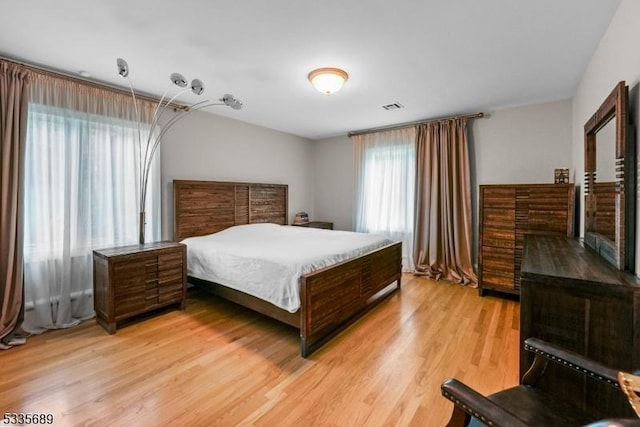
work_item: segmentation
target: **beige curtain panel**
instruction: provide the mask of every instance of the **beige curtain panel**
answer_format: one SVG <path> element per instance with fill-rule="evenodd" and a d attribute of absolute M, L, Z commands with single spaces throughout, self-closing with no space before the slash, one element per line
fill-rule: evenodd
<path fill-rule="evenodd" d="M 151 123 L 157 105 L 144 99 L 137 99 L 138 111 L 134 104 L 131 95 L 118 92 L 105 88 L 90 86 L 74 80 L 36 72 L 31 72 L 29 89 L 29 100 L 38 104 L 52 107 L 56 107 L 72 111 L 122 119 L 134 122 Z"/>
<path fill-rule="evenodd" d="M 465 285 L 477 286 L 477 278 L 472 265 L 471 191 L 466 119 L 456 119 L 423 124 L 417 127 L 416 150 L 417 161 L 416 180 L 416 205 L 414 255 L 416 266 L 416 274 L 424 275 L 437 279 L 441 278 Z"/>
<path fill-rule="evenodd" d="M 20 328 L 23 315 L 23 249 L 22 222 L 23 200 L 23 175 L 27 117 L 29 72 L 20 66 L 0 61 L 0 254 L 0 277 L 2 281 L 0 289 L 0 348 L 8 348 L 16 344 L 24 343 L 24 337 Z"/>

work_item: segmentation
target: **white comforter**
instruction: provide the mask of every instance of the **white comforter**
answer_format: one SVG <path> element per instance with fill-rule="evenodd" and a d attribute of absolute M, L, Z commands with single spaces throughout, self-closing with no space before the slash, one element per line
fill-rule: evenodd
<path fill-rule="evenodd" d="M 220 232 L 205 236 L 187 238 L 181 242 L 187 245 L 188 275 L 227 286 L 270 302 L 275 305 L 292 313 L 300 308 L 300 279 L 302 275 L 365 253 L 394 242 L 380 235 L 269 224 L 252 224 L 232 227 Z"/>

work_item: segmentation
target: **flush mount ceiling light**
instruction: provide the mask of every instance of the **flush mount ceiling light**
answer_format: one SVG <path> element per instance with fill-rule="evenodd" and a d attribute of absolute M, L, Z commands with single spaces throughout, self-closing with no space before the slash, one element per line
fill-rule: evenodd
<path fill-rule="evenodd" d="M 319 91 L 328 95 L 339 91 L 348 78 L 348 74 L 343 70 L 336 68 L 320 68 L 312 71 L 308 74 L 308 78 L 314 87 Z"/>

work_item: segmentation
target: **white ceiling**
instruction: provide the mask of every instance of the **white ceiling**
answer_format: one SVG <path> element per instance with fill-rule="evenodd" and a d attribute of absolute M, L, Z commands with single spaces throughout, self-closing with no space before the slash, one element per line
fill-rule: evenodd
<path fill-rule="evenodd" d="M 169 74 L 177 70 L 190 79 L 197 77 L 205 82 L 205 96 L 215 99 L 228 92 L 243 100 L 245 108 L 238 111 L 221 107 L 210 107 L 207 111 L 312 139 L 330 137 L 351 131 L 424 119 L 570 98 L 621 0 L 224 0 L 99 0 L 16 0 L 3 3 L 0 19 L 0 55 L 72 73 L 86 69 L 95 80 L 124 85 L 116 71 L 116 57 L 128 60 L 135 89 L 160 96 L 167 87 Z M 351 75 L 341 92 L 326 96 L 312 89 L 306 74 L 316 67 L 341 67 Z M 405 109 L 386 111 L 380 106 L 400 102 Z M 181 98 L 186 103 L 196 102 L 194 95 Z"/>

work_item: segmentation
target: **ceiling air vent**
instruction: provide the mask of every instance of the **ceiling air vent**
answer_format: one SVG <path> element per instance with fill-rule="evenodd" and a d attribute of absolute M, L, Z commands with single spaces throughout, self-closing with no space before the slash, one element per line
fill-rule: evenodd
<path fill-rule="evenodd" d="M 390 104 L 384 105 L 381 107 L 386 110 L 393 110 L 400 109 L 404 108 L 404 106 L 398 102 Z"/>

